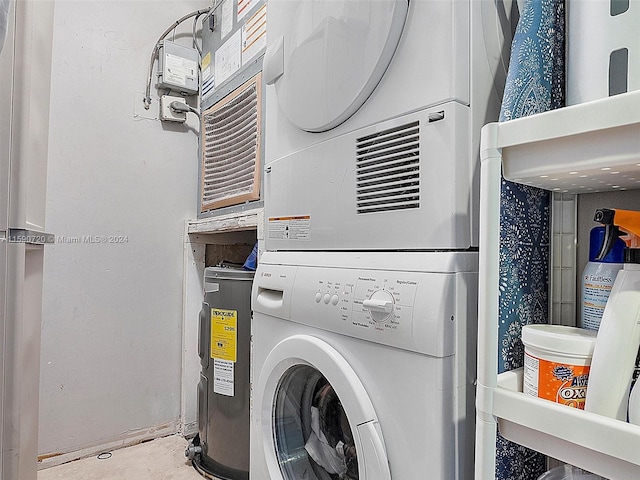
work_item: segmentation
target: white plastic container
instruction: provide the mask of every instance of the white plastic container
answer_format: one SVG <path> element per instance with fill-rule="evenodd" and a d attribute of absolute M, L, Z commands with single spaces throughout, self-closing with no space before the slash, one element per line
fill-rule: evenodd
<path fill-rule="evenodd" d="M 595 343 L 596 335 L 595 331 L 560 325 L 527 325 L 522 328 L 522 340 L 525 347 L 523 393 L 545 399 L 576 408 L 584 409 L 591 359 Z"/>
<path fill-rule="evenodd" d="M 626 421 L 630 385 L 640 342 L 640 264 L 628 263 L 618 273 L 603 315 L 599 330 L 591 367 L 591 378 L 585 410 L 621 420 Z"/>
<path fill-rule="evenodd" d="M 614 2 L 610 0 L 572 0 L 568 3 L 567 26 L 567 85 L 566 90 L 567 104 L 572 105 L 634 90 L 640 89 L 640 43 L 637 38 L 640 27 L 640 2 L 633 0 L 626 2 Z"/>
<path fill-rule="evenodd" d="M 636 382 L 632 390 L 629 398 L 628 409 L 628 418 L 629 422 L 636 425 L 640 425 L 640 381 L 636 380 Z"/>
<path fill-rule="evenodd" d="M 605 480 L 603 477 L 583 470 L 571 465 L 562 465 L 546 472 L 537 479 L 540 480 Z"/>

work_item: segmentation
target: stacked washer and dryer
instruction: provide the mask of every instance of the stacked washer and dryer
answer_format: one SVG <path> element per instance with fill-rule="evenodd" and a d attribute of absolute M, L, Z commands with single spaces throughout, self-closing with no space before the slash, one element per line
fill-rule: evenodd
<path fill-rule="evenodd" d="M 252 291 L 252 390 L 250 479 L 255 480 L 366 480 L 469 479 L 473 478 L 474 400 L 478 260 L 479 140 L 481 127 L 498 116 L 511 38 L 511 2 L 498 0 L 320 0 L 300 2 L 269 0 L 267 44 L 263 72 L 266 88 L 266 140 L 264 186 L 266 251 L 261 256 Z"/>

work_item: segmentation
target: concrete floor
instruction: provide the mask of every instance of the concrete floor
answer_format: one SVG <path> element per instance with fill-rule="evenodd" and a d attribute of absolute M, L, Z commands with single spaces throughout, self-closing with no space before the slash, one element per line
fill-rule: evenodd
<path fill-rule="evenodd" d="M 183 454 L 188 442 L 179 435 L 173 435 L 130 447 L 112 451 L 110 458 L 97 460 L 96 456 L 45 469 L 38 472 L 38 480 L 185 480 L 203 480 L 203 476 L 197 473 Z"/>

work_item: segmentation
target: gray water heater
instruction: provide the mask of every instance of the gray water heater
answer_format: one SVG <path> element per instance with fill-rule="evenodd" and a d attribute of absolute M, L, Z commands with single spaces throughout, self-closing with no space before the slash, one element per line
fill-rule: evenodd
<path fill-rule="evenodd" d="M 199 338 L 198 347 L 201 364 L 200 381 L 198 385 L 198 434 L 192 443 L 190 456 L 195 468 L 204 475 L 226 480 L 249 480 L 250 371 L 251 291 L 254 272 L 235 268 L 207 267 L 204 274 L 204 299 L 199 321 Z"/>

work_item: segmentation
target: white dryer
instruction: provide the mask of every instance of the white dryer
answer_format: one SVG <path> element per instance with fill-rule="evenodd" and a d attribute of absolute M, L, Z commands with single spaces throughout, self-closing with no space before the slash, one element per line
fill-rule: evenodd
<path fill-rule="evenodd" d="M 473 384 L 475 377 L 475 309 L 477 286 L 477 255 L 465 252 L 439 253 L 431 252 L 389 253 L 264 252 L 253 283 L 252 304 L 254 308 L 250 480 L 421 480 L 428 478 L 443 480 L 470 480 L 473 476 L 474 407 Z"/>
<path fill-rule="evenodd" d="M 265 164 L 266 248 L 274 250 L 463 249 L 477 245 L 478 153 L 481 126 L 497 119 L 507 66 L 511 34 L 511 0 L 317 0 L 311 1 L 269 0 L 268 5 L 269 26 L 264 64 L 267 98 Z"/>

